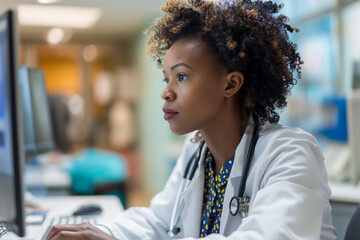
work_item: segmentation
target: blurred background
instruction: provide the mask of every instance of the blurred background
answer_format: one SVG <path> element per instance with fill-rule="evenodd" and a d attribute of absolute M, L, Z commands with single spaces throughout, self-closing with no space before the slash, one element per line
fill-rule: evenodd
<path fill-rule="evenodd" d="M 125 193 L 126 206 L 147 205 L 154 194 L 162 189 L 181 150 L 184 137 L 173 135 L 163 117 L 160 94 L 164 86 L 162 72 L 151 59 L 145 56 L 145 37 L 143 32 L 159 14 L 158 8 L 164 4 L 165 0 L 101 0 L 1 0 L 0 13 L 11 7 L 18 10 L 20 38 L 20 63 L 32 67 L 41 68 L 44 72 L 46 88 L 49 98 L 55 147 L 53 151 L 27 159 L 25 180 L 28 190 L 37 195 L 50 195 L 102 193 L 113 186 L 87 191 L 73 184 L 80 174 L 90 170 L 73 165 L 76 160 L 85 158 L 88 149 L 96 149 L 97 153 L 89 152 L 93 159 L 96 155 L 104 163 L 111 153 L 118 157 L 122 163 L 121 178 L 115 181 Z M 289 35 L 296 42 L 303 60 L 302 77 L 292 91 L 287 109 L 281 113 L 281 123 L 303 128 L 316 136 L 325 155 L 330 179 L 346 181 L 355 179 L 349 172 L 349 164 L 345 162 L 334 168 L 332 162 L 339 158 L 344 159 L 348 151 L 347 99 L 360 85 L 360 29 L 357 25 L 360 21 L 360 1 L 352 0 L 283 0 L 284 6 L 282 13 L 289 16 L 291 25 L 300 29 L 300 33 Z M 110 165 L 103 172 L 112 171 Z"/>

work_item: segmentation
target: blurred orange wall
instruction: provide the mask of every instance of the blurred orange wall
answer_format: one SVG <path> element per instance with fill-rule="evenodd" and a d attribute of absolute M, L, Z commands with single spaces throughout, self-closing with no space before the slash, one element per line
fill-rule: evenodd
<path fill-rule="evenodd" d="M 47 90 L 49 94 L 62 93 L 69 94 L 71 95 L 76 93 L 80 93 L 82 88 L 81 79 L 81 69 L 79 65 L 76 61 L 71 59 L 53 58 L 48 57 L 44 58 L 40 56 L 39 59 L 39 67 L 44 69 L 45 77 L 47 86 Z"/>

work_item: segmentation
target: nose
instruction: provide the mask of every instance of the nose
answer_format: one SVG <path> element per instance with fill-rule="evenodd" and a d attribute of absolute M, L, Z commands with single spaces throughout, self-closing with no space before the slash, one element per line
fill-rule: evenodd
<path fill-rule="evenodd" d="M 171 101 L 175 100 L 175 94 L 170 88 L 170 83 L 169 83 L 164 90 L 163 90 L 161 94 L 161 98 L 166 101 Z"/>

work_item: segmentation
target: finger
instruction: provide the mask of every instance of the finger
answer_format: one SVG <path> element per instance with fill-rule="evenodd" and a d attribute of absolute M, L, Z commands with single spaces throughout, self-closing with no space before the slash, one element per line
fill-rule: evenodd
<path fill-rule="evenodd" d="M 56 234 L 51 240 L 85 240 L 83 239 L 90 240 L 97 240 L 101 239 L 106 240 L 104 239 L 111 240 L 116 240 L 115 238 L 105 233 L 98 228 L 90 224 L 79 224 L 79 228 L 78 231 L 61 231 Z"/>
<path fill-rule="evenodd" d="M 88 239 L 83 236 L 87 235 L 89 235 L 88 234 L 84 232 L 64 231 L 60 231 L 50 240 L 71 240 Z"/>
<path fill-rule="evenodd" d="M 48 240 L 52 239 L 52 238 L 60 232 L 63 231 L 69 231 L 74 232 L 79 230 L 80 229 L 79 226 L 81 224 L 73 224 L 71 225 L 54 225 L 49 232 L 46 238 Z"/>

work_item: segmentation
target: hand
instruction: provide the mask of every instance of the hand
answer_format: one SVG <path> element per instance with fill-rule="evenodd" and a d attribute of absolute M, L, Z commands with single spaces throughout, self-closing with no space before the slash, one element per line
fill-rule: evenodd
<path fill-rule="evenodd" d="M 94 226 L 89 223 L 80 223 L 82 224 L 64 225 L 56 225 L 52 227 L 48 234 L 46 238 L 46 240 L 73 240 L 82 239 L 91 240 L 95 239 L 100 240 L 98 239 L 109 240 L 115 240 L 117 239 L 107 234 L 98 228 Z"/>

